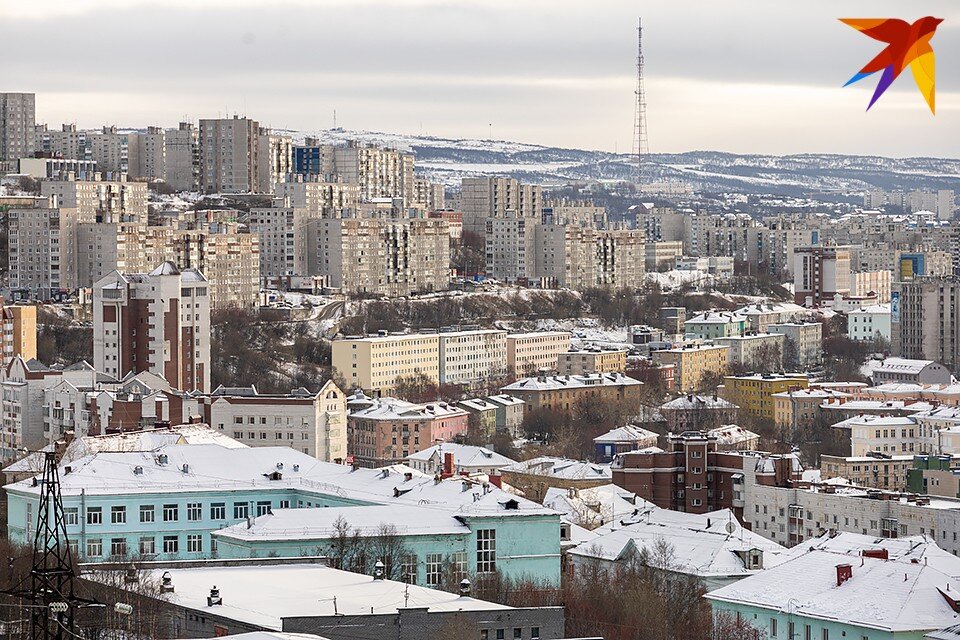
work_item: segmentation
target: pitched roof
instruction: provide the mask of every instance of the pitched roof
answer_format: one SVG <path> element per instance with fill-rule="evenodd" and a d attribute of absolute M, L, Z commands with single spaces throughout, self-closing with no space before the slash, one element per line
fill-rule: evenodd
<path fill-rule="evenodd" d="M 433 459 L 442 462 L 446 453 L 453 453 L 455 465 L 466 468 L 473 467 L 505 466 L 516 463 L 515 461 L 492 450 L 485 447 L 452 443 L 441 443 L 407 456 L 407 461 L 420 461 L 427 462 Z"/>
<path fill-rule="evenodd" d="M 600 480 L 613 478 L 610 466 L 561 458 L 546 456 L 542 456 L 503 467 L 500 471 L 567 479 L 586 480 L 593 479 Z"/>
<path fill-rule="evenodd" d="M 594 438 L 593 441 L 598 444 L 606 443 L 632 442 L 653 440 L 655 443 L 659 434 L 632 424 L 628 424 L 621 427 L 614 428 L 609 431 Z"/>

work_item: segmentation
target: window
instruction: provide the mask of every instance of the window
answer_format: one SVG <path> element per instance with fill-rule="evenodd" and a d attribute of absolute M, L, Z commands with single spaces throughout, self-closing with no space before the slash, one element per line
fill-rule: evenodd
<path fill-rule="evenodd" d="M 225 520 L 226 518 L 225 503 L 212 503 L 210 506 L 210 520 Z"/>
<path fill-rule="evenodd" d="M 126 538 L 112 538 L 111 541 L 111 545 L 110 552 L 111 556 L 126 556 L 127 552 Z"/>
<path fill-rule="evenodd" d="M 531 640 L 539 640 L 540 638 L 540 628 L 538 627 L 532 627 L 531 630 Z"/>
<path fill-rule="evenodd" d="M 155 544 L 155 539 L 152 537 L 141 537 L 139 540 L 139 548 L 140 554 L 145 555 L 152 555 L 156 553 Z"/>
<path fill-rule="evenodd" d="M 202 536 L 199 534 L 187 534 L 187 552 L 194 553 L 202 553 L 203 550 L 202 545 Z"/>
<path fill-rule="evenodd" d="M 97 525 L 102 524 L 102 507 L 88 507 L 86 510 L 86 517 L 88 525 Z"/>
<path fill-rule="evenodd" d="M 140 505 L 139 511 L 140 515 L 140 523 L 155 522 L 155 509 L 153 505 Z"/>
<path fill-rule="evenodd" d="M 516 640 L 520 640 L 522 637 L 522 629 L 520 628 L 514 628 L 513 631 L 513 638 Z"/>
<path fill-rule="evenodd" d="M 246 519 L 249 515 L 249 504 L 245 503 L 235 502 L 233 505 L 233 517 L 236 519 Z"/>
<path fill-rule="evenodd" d="M 202 519 L 202 503 L 188 503 L 186 507 L 188 521 L 198 521 Z"/>
<path fill-rule="evenodd" d="M 822 629 L 821 639 L 824 640 L 829 640 L 829 629 L 825 628 Z"/>
<path fill-rule="evenodd" d="M 477 558 L 476 569 L 478 573 L 483 573 L 494 572 L 496 569 L 496 529 L 481 529 L 477 531 Z"/>
<path fill-rule="evenodd" d="M 87 546 L 86 555 L 89 557 L 100 557 L 102 554 L 102 540 L 98 539 L 92 539 L 87 541 Z"/>
<path fill-rule="evenodd" d="M 279 508 L 283 509 L 287 509 L 290 508 L 290 501 L 288 500 L 280 500 L 279 503 Z"/>
<path fill-rule="evenodd" d="M 126 506 L 111 506 L 111 524 L 126 524 Z"/>
<path fill-rule="evenodd" d="M 163 552 L 173 554 L 178 553 L 179 547 L 179 541 L 178 536 L 175 535 L 171 536 L 163 536 Z"/>
<path fill-rule="evenodd" d="M 503 629 L 497 629 L 496 632 L 496 640 L 504 640 L 505 636 L 505 630 Z"/>
<path fill-rule="evenodd" d="M 812 630 L 810 625 L 805 625 L 804 636 L 804 640 L 812 640 Z"/>
<path fill-rule="evenodd" d="M 770 618 L 770 637 L 774 639 L 777 635 L 777 618 Z"/>
<path fill-rule="evenodd" d="M 163 507 L 163 522 L 174 522 L 178 521 L 179 516 L 178 509 L 178 505 L 174 504 L 164 504 Z"/>
<path fill-rule="evenodd" d="M 436 553 L 426 554 L 426 586 L 436 586 L 441 584 L 443 563 L 443 555 Z"/>
<path fill-rule="evenodd" d="M 66 525 L 79 525 L 79 515 L 77 507 L 69 507 L 64 509 L 64 513 L 65 521 Z"/>
<path fill-rule="evenodd" d="M 258 501 L 256 507 L 256 512 L 257 516 L 267 515 L 271 510 L 271 501 Z"/>
<path fill-rule="evenodd" d="M 410 584 L 417 584 L 418 574 L 418 560 L 416 555 L 412 554 L 408 554 L 403 557 L 401 565 L 401 581 Z"/>

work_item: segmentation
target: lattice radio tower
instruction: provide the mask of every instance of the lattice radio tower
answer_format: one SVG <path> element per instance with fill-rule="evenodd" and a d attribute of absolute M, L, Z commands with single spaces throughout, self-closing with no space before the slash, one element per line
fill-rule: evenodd
<path fill-rule="evenodd" d="M 638 26 L 637 30 L 638 40 L 637 69 L 637 80 L 635 94 L 636 101 L 635 108 L 633 147 L 633 154 L 636 158 L 636 179 L 638 185 L 643 183 L 645 175 L 645 166 L 649 152 L 647 135 L 646 108 L 643 74 L 644 70 L 644 59 L 642 49 L 642 20 L 638 18 Z"/>

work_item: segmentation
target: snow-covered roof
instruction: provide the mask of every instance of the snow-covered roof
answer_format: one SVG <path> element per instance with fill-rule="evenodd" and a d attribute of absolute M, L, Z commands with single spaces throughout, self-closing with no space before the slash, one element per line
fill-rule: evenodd
<path fill-rule="evenodd" d="M 787 553 L 790 557 L 801 555 L 812 550 L 828 551 L 834 553 L 857 556 L 868 550 L 885 550 L 889 559 L 930 564 L 946 574 L 960 579 L 960 559 L 938 546 L 932 538 L 923 535 L 900 538 L 885 538 L 849 532 L 840 532 L 833 535 L 827 534 L 807 540 L 790 549 Z"/>
<path fill-rule="evenodd" d="M 852 396 L 850 394 L 830 389 L 811 387 L 781 392 L 772 394 L 772 397 L 790 398 L 799 399 L 819 399 L 842 398 L 848 398 Z"/>
<path fill-rule="evenodd" d="M 436 418 L 449 417 L 459 415 L 466 415 L 466 411 L 454 405 L 439 401 L 434 403 L 417 404 L 395 398 L 371 398 L 369 406 L 365 406 L 351 411 L 349 417 L 368 420 L 389 420 L 418 419 L 428 420 Z"/>
<path fill-rule="evenodd" d="M 716 438 L 718 445 L 727 446 L 744 443 L 759 439 L 760 435 L 735 424 L 728 424 L 712 429 L 707 432 L 708 437 Z"/>
<path fill-rule="evenodd" d="M 455 465 L 461 468 L 479 467 L 486 468 L 493 466 L 505 466 L 515 463 L 515 461 L 492 450 L 485 447 L 452 443 L 441 443 L 407 456 L 408 461 L 436 462 L 442 463 L 446 453 L 453 453 Z"/>
<path fill-rule="evenodd" d="M 888 302 L 879 304 L 867 306 L 860 309 L 855 309 L 848 312 L 848 315 L 858 315 L 881 314 L 891 314 L 891 306 Z"/>
<path fill-rule="evenodd" d="M 632 424 L 628 424 L 621 427 L 615 428 L 593 439 L 594 444 L 645 441 L 651 440 L 656 441 L 658 434 L 654 432 Z"/>
<path fill-rule="evenodd" d="M 700 313 L 689 318 L 685 322 L 685 324 L 719 324 L 742 323 L 746 321 L 745 317 L 736 313 L 721 311 L 709 311 Z"/>
<path fill-rule="evenodd" d="M 740 554 L 755 549 L 764 551 L 763 564 L 767 568 L 776 564 L 776 556 L 786 551 L 784 547 L 742 527 L 730 510 L 726 509 L 703 514 L 694 514 L 654 508 L 635 517 L 633 521 L 621 525 L 615 523 L 601 529 L 598 537 L 568 551 L 571 555 L 611 560 L 625 559 L 630 553 L 638 553 L 645 549 L 652 553 L 660 540 L 670 543 L 673 553 L 672 570 L 702 577 L 745 576 L 758 572 L 747 568 Z"/>
<path fill-rule="evenodd" d="M 721 410 L 722 409 L 738 409 L 739 407 L 725 399 L 716 395 L 698 395 L 689 394 L 682 395 L 660 406 L 660 410 L 688 410 L 711 409 Z"/>
<path fill-rule="evenodd" d="M 356 534 L 361 537 L 370 537 L 382 535 L 384 525 L 393 526 L 392 533 L 403 536 L 432 535 L 469 535 L 470 529 L 445 509 L 407 505 L 401 510 L 392 505 L 330 507 L 319 509 L 276 509 L 271 513 L 256 517 L 250 524 L 245 521 L 214 532 L 216 536 L 246 541 L 327 539 L 338 535 L 338 522 L 342 522 L 349 526 L 350 535 Z"/>
<path fill-rule="evenodd" d="M 152 451 L 96 453 L 71 462 L 71 473 L 61 472 L 61 488 L 64 495 L 119 495 L 133 493 L 183 493 L 195 491 L 225 491 L 241 489 L 296 489 L 304 493 L 339 497 L 369 504 L 440 506 L 463 516 L 555 515 L 553 511 L 531 501 L 509 494 L 495 486 L 461 478 L 435 481 L 433 477 L 402 465 L 376 469 L 364 469 L 324 462 L 288 447 L 263 447 L 230 449 L 218 444 L 170 444 Z M 38 493 L 40 489 L 27 480 L 7 485 L 6 490 L 24 493 Z"/>
<path fill-rule="evenodd" d="M 502 468 L 501 471 L 566 479 L 571 480 L 610 480 L 612 476 L 611 467 L 607 465 L 579 461 L 562 458 L 545 456 L 519 462 Z"/>
<path fill-rule="evenodd" d="M 490 395 L 487 399 L 491 402 L 505 407 L 510 406 L 522 405 L 525 402 L 521 399 L 507 394 Z"/>
<path fill-rule="evenodd" d="M 775 611 L 893 633 L 903 633 L 938 629 L 960 621 L 960 616 L 946 599 L 956 597 L 960 582 L 934 565 L 900 560 L 886 560 L 861 556 L 858 562 L 852 562 L 846 554 L 820 550 L 813 550 L 787 560 L 776 566 L 706 594 L 708 599 L 759 607 Z M 841 564 L 851 564 L 852 576 L 838 586 L 837 567 Z"/>
<path fill-rule="evenodd" d="M 284 617 L 314 616 L 395 614 L 402 607 L 424 607 L 431 611 L 486 611 L 507 610 L 506 606 L 446 592 L 390 580 L 375 580 L 372 576 L 339 570 L 318 564 L 283 564 L 227 567 L 173 568 L 154 571 L 151 578 L 158 582 L 162 573 L 169 572 L 175 590 L 168 594 L 170 602 L 185 608 L 269 629 L 281 630 Z M 209 606 L 206 601 L 213 586 L 219 587 L 222 604 Z"/>
<path fill-rule="evenodd" d="M 543 505 L 562 513 L 565 520 L 591 529 L 624 518 L 631 517 L 639 512 L 657 507 L 652 503 L 647 501 L 633 493 L 612 484 L 607 484 L 583 489 L 568 489 L 553 487 L 548 488 L 543 500 Z"/>
<path fill-rule="evenodd" d="M 896 357 L 888 357 L 873 369 L 876 372 L 889 373 L 899 373 L 903 374 L 916 375 L 920 373 L 927 367 L 936 363 L 930 360 L 907 359 Z"/>
<path fill-rule="evenodd" d="M 593 374 L 581 375 L 539 376 L 522 378 L 502 388 L 503 391 L 513 392 L 557 390 L 562 389 L 585 388 L 595 386 L 630 386 L 643 384 L 641 382 L 620 373 L 591 373 Z"/>

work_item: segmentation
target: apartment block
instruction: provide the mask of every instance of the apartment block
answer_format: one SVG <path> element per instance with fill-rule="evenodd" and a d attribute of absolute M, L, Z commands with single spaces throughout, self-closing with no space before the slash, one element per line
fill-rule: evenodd
<path fill-rule="evenodd" d="M 572 225 L 537 225 L 535 229 L 535 275 L 546 286 L 580 289 L 592 287 L 623 287 L 640 280 L 645 272 L 645 240 L 642 232 L 629 230 L 598 230 L 591 227 Z M 488 234 L 488 248 L 492 240 Z"/>
<path fill-rule="evenodd" d="M 367 292 L 393 296 L 407 295 L 411 293 L 447 289 L 450 278 L 450 251 L 447 221 L 432 219 L 310 219 L 307 226 L 307 275 L 327 276 L 332 287 L 351 294 Z"/>
<path fill-rule="evenodd" d="M 290 206 L 306 209 L 310 218 L 329 218 L 352 217 L 359 207 L 360 201 L 360 190 L 359 185 L 340 181 L 330 182 L 306 179 L 296 176 L 293 180 L 274 185 L 274 196 L 289 200 Z"/>
<path fill-rule="evenodd" d="M 193 123 L 180 122 L 177 129 L 166 129 L 164 139 L 164 159 L 165 163 L 163 178 L 170 187 L 178 191 L 193 191 L 199 189 L 200 158 L 199 133 Z"/>
<path fill-rule="evenodd" d="M 286 176 L 293 172 L 292 159 L 292 139 L 288 136 L 274 134 L 268 129 L 261 128 L 258 133 L 259 137 L 258 154 L 256 158 L 257 165 L 257 179 L 256 190 L 261 193 L 272 193 L 274 185 L 285 180 Z"/>
<path fill-rule="evenodd" d="M 794 249 L 794 297 L 796 303 L 809 307 L 820 306 L 831 301 L 836 294 L 849 295 L 851 288 L 851 252 L 849 247 L 837 246 L 809 246 Z"/>
<path fill-rule="evenodd" d="M 608 226 L 608 219 L 605 207 L 597 205 L 591 201 L 585 200 L 571 200 L 565 198 L 558 200 L 546 201 L 543 206 L 543 220 L 545 224 L 574 225 L 603 229 Z"/>
<path fill-rule="evenodd" d="M 9 160 L 16 160 L 31 156 L 34 151 L 34 137 L 36 102 L 34 93 L 22 93 L 0 92 L 0 161 Z"/>
<path fill-rule="evenodd" d="M 543 203 L 541 186 L 535 185 L 525 185 L 513 178 L 493 177 L 482 177 L 478 178 L 462 178 L 461 194 L 464 230 L 484 237 L 487 230 L 487 220 L 505 217 L 508 211 L 513 211 L 518 218 L 531 219 L 536 223 L 541 220 Z"/>
<path fill-rule="evenodd" d="M 753 230 L 761 227 L 760 223 L 747 214 L 731 214 L 719 215 L 699 213 L 684 217 L 683 255 L 698 256 L 731 256 L 738 260 L 744 261 L 749 258 L 752 247 Z"/>
<path fill-rule="evenodd" d="M 337 175 L 346 183 L 359 185 L 360 199 L 369 200 L 380 198 L 395 198 L 402 199 L 402 207 L 407 208 L 414 204 L 414 157 L 412 153 L 369 145 L 356 141 L 350 141 L 346 146 L 328 147 L 323 152 L 331 157 L 330 173 Z"/>
<path fill-rule="evenodd" d="M 506 336 L 507 356 L 507 370 L 517 375 L 531 375 L 541 371 L 553 372 L 557 370 L 559 356 L 570 348 L 570 332 L 562 331 L 545 331 L 531 333 L 511 334 Z"/>
<path fill-rule="evenodd" d="M 259 159 L 261 152 L 261 129 L 257 121 L 235 116 L 227 119 L 201 119 L 199 130 L 200 164 L 199 186 L 203 193 L 246 193 L 256 191 L 261 184 Z"/>
<path fill-rule="evenodd" d="M 676 388 L 682 392 L 690 392 L 699 390 L 705 379 L 709 377 L 717 377 L 723 375 L 727 370 L 729 355 L 729 348 L 722 345 L 685 345 L 677 348 L 653 351 L 651 355 L 655 364 L 659 366 L 668 365 L 673 365 Z"/>
<path fill-rule="evenodd" d="M 491 378 L 503 377 L 507 372 L 507 344 L 505 331 L 477 329 L 451 332 L 440 332 L 439 337 L 439 379 L 441 384 L 453 384 L 468 385 L 482 382 Z"/>
<path fill-rule="evenodd" d="M 165 262 L 149 273 L 125 274 L 115 272 L 95 283 L 93 292 L 94 342 L 94 368 L 118 379 L 129 374 L 148 371 L 162 377 L 175 388 L 187 391 L 210 391 L 210 314 L 209 283 L 202 273 L 194 269 L 179 270 L 172 262 Z"/>
<path fill-rule="evenodd" d="M 719 395 L 728 401 L 738 406 L 743 411 L 772 420 L 775 420 L 775 394 L 797 389 L 803 389 L 809 387 L 809 382 L 806 376 L 788 376 L 772 374 L 757 374 L 742 376 L 725 376 L 723 384 L 718 390 Z"/>
<path fill-rule="evenodd" d="M 274 278 L 284 276 L 306 274 L 308 270 L 306 257 L 307 247 L 307 221 L 308 211 L 304 208 L 288 206 L 289 200 L 281 199 L 274 201 L 273 206 L 268 208 L 251 208 L 248 220 L 248 226 L 251 233 L 259 236 L 260 278 Z"/>
<path fill-rule="evenodd" d="M 73 290 L 78 286 L 76 266 L 76 240 L 78 213 L 76 208 L 60 208 L 40 207 L 25 209 L 13 209 L 8 212 L 8 242 L 9 286 L 14 299 L 52 300 L 63 294 Z"/>
<path fill-rule="evenodd" d="M 33 138 L 34 151 L 57 157 L 89 161 L 93 162 L 93 154 L 87 138 L 88 131 L 78 130 L 75 124 L 62 124 L 60 130 L 50 130 L 47 124 L 38 124 L 34 127 Z"/>
<path fill-rule="evenodd" d="M 677 259 L 682 258 L 684 251 L 683 242 L 679 240 L 671 241 L 648 241 L 645 246 L 645 267 L 647 271 L 655 272 L 673 268 Z"/>
<path fill-rule="evenodd" d="M 509 283 L 531 283 L 537 276 L 537 267 L 534 255 L 536 236 L 536 221 L 530 218 L 526 218 L 512 210 L 504 213 L 502 217 L 486 219 L 486 277 Z"/>
<path fill-rule="evenodd" d="M 592 373 L 622 373 L 626 370 L 628 348 L 612 348 L 590 347 L 581 349 L 571 348 L 559 356 L 557 370 L 559 375 L 584 375 Z"/>
<path fill-rule="evenodd" d="M 777 333 L 764 333 L 760 334 L 749 334 L 719 338 L 714 341 L 718 344 L 729 347 L 729 363 L 743 366 L 755 370 L 780 370 L 782 366 L 785 336 Z"/>
<path fill-rule="evenodd" d="M 820 366 L 823 361 L 822 330 L 822 323 L 816 322 L 788 322 L 767 325 L 767 332 L 773 334 L 782 334 L 793 346 L 789 348 L 795 348 L 799 367 L 803 370 L 813 369 Z M 789 349 L 784 342 L 784 350 Z"/>
<path fill-rule="evenodd" d="M 406 334 L 338 339 L 332 342 L 332 369 L 342 377 L 347 388 L 353 389 L 357 388 L 379 395 L 393 389 L 398 378 L 422 375 L 432 382 L 440 383 L 439 334 L 428 334 Z"/>
<path fill-rule="evenodd" d="M 347 396 L 333 381 L 327 381 L 316 394 L 300 388 L 289 394 L 281 395 L 259 394 L 255 388 L 219 388 L 204 400 L 204 421 L 212 427 L 251 447 L 288 446 L 323 461 L 343 463 L 347 455 Z"/>
<path fill-rule="evenodd" d="M 850 296 L 870 296 L 871 294 L 876 297 L 879 303 L 890 303 L 892 279 L 892 272 L 889 270 L 880 270 L 878 271 L 865 271 L 852 273 L 850 282 L 851 286 L 850 291 Z"/>
<path fill-rule="evenodd" d="M 139 166 L 139 148 L 136 141 L 136 134 L 120 132 L 116 126 L 104 126 L 100 131 L 87 132 L 86 142 L 89 147 L 92 160 L 96 162 L 99 171 L 115 175 L 127 174 L 132 177 L 136 175 L 136 171 Z"/>
<path fill-rule="evenodd" d="M 910 359 L 931 360 L 938 361 L 954 371 L 960 364 L 960 278 L 952 276 L 944 278 L 918 277 L 911 281 L 896 283 L 891 306 L 891 353 Z"/>
<path fill-rule="evenodd" d="M 20 449 L 24 447 L 35 449 L 45 446 L 47 442 L 43 433 L 44 389 L 54 384 L 62 375 L 62 371 L 52 369 L 35 360 L 26 360 L 21 357 L 16 356 L 6 364 L 0 385 L 2 425 L 0 425 L 0 460 L 10 461 L 22 455 Z"/>
<path fill-rule="evenodd" d="M 410 206 L 415 207 L 428 212 L 441 210 L 445 209 L 445 202 L 444 185 L 440 183 L 435 183 L 423 178 L 413 178 L 413 198 Z"/>
<path fill-rule="evenodd" d="M 30 305 L 3 305 L 2 310 L 2 343 L 3 353 L 2 358 L 5 367 L 16 355 L 28 361 L 37 358 L 37 307 Z"/>
<path fill-rule="evenodd" d="M 642 382 L 618 373 L 595 373 L 586 375 L 550 376 L 543 374 L 533 377 L 522 378 L 502 388 L 502 392 L 523 400 L 528 413 L 540 410 L 568 412 L 574 409 L 578 402 L 587 398 L 595 398 L 604 403 L 631 403 L 639 401 Z"/>
<path fill-rule="evenodd" d="M 148 188 L 145 183 L 137 183 L 124 180 L 86 180 L 52 179 L 41 181 L 41 195 L 46 198 L 55 197 L 55 206 L 77 210 L 78 221 L 91 222 L 147 222 L 147 210 Z"/>
<path fill-rule="evenodd" d="M 83 160 L 56 158 L 21 158 L 16 164 L 20 174 L 40 179 L 49 178 L 56 178 L 72 174 L 82 180 L 94 178 L 96 172 L 96 163 L 91 160 Z"/>
<path fill-rule="evenodd" d="M 847 313 L 848 327 L 848 334 L 851 339 L 859 341 L 871 341 L 879 338 L 889 342 L 891 338 L 891 304 L 878 304 L 851 311 Z"/>
<path fill-rule="evenodd" d="M 376 468 L 400 463 L 408 456 L 443 442 L 449 442 L 467 432 L 469 413 L 463 409 L 444 402 L 417 404 L 394 398 L 368 398 L 362 395 L 351 396 L 348 405 L 348 452 L 356 464 L 362 467 Z"/>

